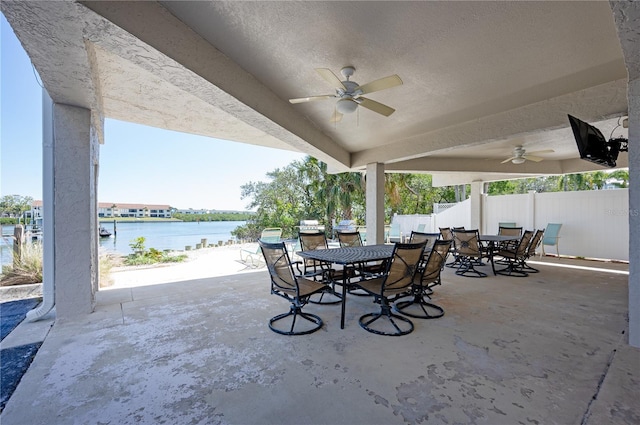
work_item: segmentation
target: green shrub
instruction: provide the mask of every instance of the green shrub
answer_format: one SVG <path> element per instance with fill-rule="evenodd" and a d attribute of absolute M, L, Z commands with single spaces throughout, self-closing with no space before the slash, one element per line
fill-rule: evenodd
<path fill-rule="evenodd" d="M 131 241 L 129 245 L 133 251 L 133 253 L 127 256 L 124 261 L 125 265 L 133 266 L 144 265 L 148 265 L 160 263 L 181 262 L 185 260 L 187 256 L 183 254 L 177 255 L 173 255 L 167 252 L 163 252 L 153 248 L 146 249 L 145 244 L 146 239 L 143 237 L 139 237 Z"/>

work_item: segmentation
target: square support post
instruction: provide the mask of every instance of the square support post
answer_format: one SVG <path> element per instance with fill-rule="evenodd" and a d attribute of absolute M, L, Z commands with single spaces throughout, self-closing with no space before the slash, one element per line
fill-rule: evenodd
<path fill-rule="evenodd" d="M 483 216 L 482 212 L 483 208 L 483 201 L 484 181 L 474 181 L 471 183 L 470 206 L 470 229 L 478 229 L 481 234 L 482 234 L 484 230 L 482 224 L 482 220 Z"/>
<path fill-rule="evenodd" d="M 62 104 L 54 104 L 53 109 L 53 180 L 53 223 L 45 223 L 45 227 L 53 224 L 55 237 L 54 248 L 54 272 L 56 315 L 58 320 L 68 319 L 93 312 L 95 302 L 95 293 L 98 287 L 98 238 L 96 185 L 99 147 L 98 138 L 91 122 L 91 110 Z"/>
<path fill-rule="evenodd" d="M 629 141 L 628 145 L 629 153 L 629 232 L 629 300 L 629 344 L 640 349 L 640 77 L 629 82 Z"/>
<path fill-rule="evenodd" d="M 366 245 L 372 245 L 384 243 L 384 221 L 385 217 L 384 210 L 384 164 L 378 163 L 367 164 L 366 171 L 366 218 L 367 236 Z"/>

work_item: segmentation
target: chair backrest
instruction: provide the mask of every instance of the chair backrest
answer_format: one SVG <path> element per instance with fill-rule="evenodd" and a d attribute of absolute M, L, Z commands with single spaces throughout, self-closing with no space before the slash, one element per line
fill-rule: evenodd
<path fill-rule="evenodd" d="M 355 232 L 337 232 L 339 242 L 341 247 L 345 247 L 362 246 L 362 242 L 361 237 L 359 232 L 355 231 Z"/>
<path fill-rule="evenodd" d="M 261 240 L 267 242 L 273 243 L 274 242 L 279 242 L 282 234 L 282 229 L 280 228 L 265 228 L 261 233 L 260 241 Z"/>
<path fill-rule="evenodd" d="M 273 289 L 277 289 L 285 292 L 299 294 L 299 290 L 298 285 L 284 242 L 270 243 L 259 240 L 259 244 L 263 254 L 267 268 L 269 272 Z"/>
<path fill-rule="evenodd" d="M 439 239 L 440 235 L 439 233 L 427 233 L 412 231 L 409 242 L 411 243 L 426 242 L 425 249 L 425 253 L 433 248 L 435 241 Z"/>
<path fill-rule="evenodd" d="M 327 249 L 328 245 L 325 233 L 323 232 L 316 232 L 314 233 L 302 233 L 299 235 L 301 246 L 302 251 L 305 251 L 321 249 Z"/>
<path fill-rule="evenodd" d="M 548 223 L 544 233 L 542 244 L 545 245 L 556 245 L 558 241 L 559 235 L 560 230 L 563 224 L 555 223 Z"/>
<path fill-rule="evenodd" d="M 540 229 L 536 230 L 536 231 L 527 248 L 527 254 L 528 256 L 532 256 L 534 255 L 536 250 L 540 244 L 544 231 Z"/>
<path fill-rule="evenodd" d="M 448 240 L 453 241 L 453 236 L 451 228 L 445 227 L 441 227 L 439 228 L 442 239 L 443 240 Z"/>
<path fill-rule="evenodd" d="M 366 242 L 366 238 L 367 232 L 366 226 L 358 226 L 357 228 L 357 232 L 360 233 L 361 239 L 364 242 Z"/>
<path fill-rule="evenodd" d="M 473 230 L 459 230 L 454 228 L 452 231 L 453 235 L 453 241 L 457 254 L 464 256 L 481 256 L 481 253 L 479 241 L 479 233 L 477 229 Z"/>
<path fill-rule="evenodd" d="M 421 278 L 422 284 L 427 284 L 438 280 L 440 276 L 440 273 L 444 266 L 445 261 L 452 244 L 452 241 L 436 240 L 425 264 L 424 267 Z"/>
<path fill-rule="evenodd" d="M 521 227 L 509 227 L 501 226 L 500 225 L 498 234 L 500 235 L 511 236 L 521 236 L 523 228 Z"/>
<path fill-rule="evenodd" d="M 423 255 L 425 243 L 396 243 L 393 252 L 391 259 L 388 263 L 380 294 L 390 290 L 397 291 L 411 286 L 412 283 Z"/>
<path fill-rule="evenodd" d="M 400 224 L 396 222 L 396 223 L 391 222 L 389 233 L 387 238 L 387 242 L 401 242 L 401 237 Z"/>
<path fill-rule="evenodd" d="M 519 257 L 524 257 L 527 253 L 528 248 L 530 243 L 533 236 L 533 231 L 527 230 L 526 230 L 521 237 L 516 250 L 516 256 Z"/>

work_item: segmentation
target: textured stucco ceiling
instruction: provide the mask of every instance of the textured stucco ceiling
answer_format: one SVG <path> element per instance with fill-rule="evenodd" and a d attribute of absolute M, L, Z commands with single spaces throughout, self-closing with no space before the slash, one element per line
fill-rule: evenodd
<path fill-rule="evenodd" d="M 510 176 L 583 171 L 597 167 L 580 160 L 566 117 L 567 112 L 600 126 L 606 136 L 627 111 L 625 60 L 616 29 L 635 26 L 616 24 L 608 1 L 567 2 L 225 2 L 221 1 L 171 2 L 2 2 L 2 8 L 55 100 L 99 110 L 105 116 L 231 140 L 305 152 L 327 162 L 333 170 L 361 169 L 369 162 L 384 162 L 389 170 L 445 172 L 449 183 Z M 329 122 L 335 99 L 292 105 L 287 99 L 334 92 L 313 68 L 329 68 L 337 74 L 345 64 L 357 68 L 353 80 L 361 84 L 396 73 L 405 84 L 367 96 L 397 109 L 389 118 L 361 108 L 338 123 Z M 553 149 L 541 163 L 501 164 L 518 144 L 530 151 Z M 60 49 L 73 61 L 60 60 Z"/>

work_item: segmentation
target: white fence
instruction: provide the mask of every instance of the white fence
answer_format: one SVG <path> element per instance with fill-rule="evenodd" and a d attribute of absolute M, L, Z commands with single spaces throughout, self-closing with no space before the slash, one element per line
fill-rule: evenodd
<path fill-rule="evenodd" d="M 499 222 L 513 222 L 526 229 L 544 229 L 548 223 L 562 223 L 558 248 L 561 255 L 620 260 L 628 261 L 629 225 L 628 189 L 541 193 L 532 193 L 521 195 L 483 196 L 481 219 L 482 226 L 481 233 L 497 233 Z M 413 223 L 426 223 L 425 232 L 438 232 L 440 227 L 470 226 L 471 218 L 470 200 L 466 200 L 438 214 L 433 214 L 430 221 L 422 214 L 417 222 L 413 215 L 394 216 L 393 221 L 399 223 L 403 235 L 408 235 L 418 227 Z M 548 249 L 549 253 L 556 249 Z"/>

